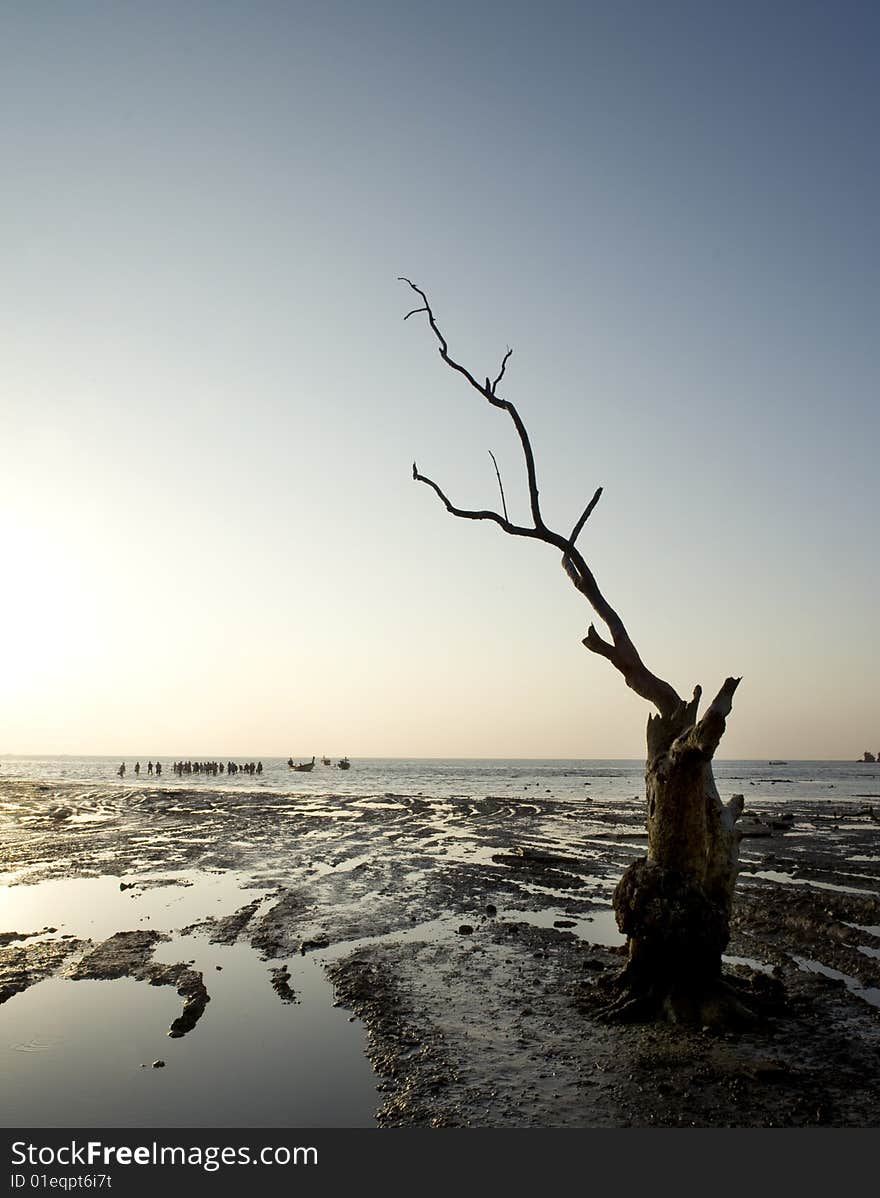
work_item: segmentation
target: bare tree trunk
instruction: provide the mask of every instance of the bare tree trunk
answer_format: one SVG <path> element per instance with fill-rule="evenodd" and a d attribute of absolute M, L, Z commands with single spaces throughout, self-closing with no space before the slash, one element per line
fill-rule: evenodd
<path fill-rule="evenodd" d="M 627 966 L 616 980 L 617 998 L 606 1010 L 607 1017 L 628 1020 L 651 1018 L 711 1025 L 750 1018 L 750 1013 L 722 981 L 722 954 L 729 938 L 729 924 L 738 864 L 739 833 L 735 825 L 744 804 L 740 795 L 723 805 L 715 784 L 711 762 L 723 733 L 738 679 L 729 678 L 700 721 L 696 720 L 700 692 L 670 715 L 651 716 L 648 721 L 646 779 L 648 854 L 628 867 L 615 890 L 613 902 L 619 928 L 627 935 Z"/>

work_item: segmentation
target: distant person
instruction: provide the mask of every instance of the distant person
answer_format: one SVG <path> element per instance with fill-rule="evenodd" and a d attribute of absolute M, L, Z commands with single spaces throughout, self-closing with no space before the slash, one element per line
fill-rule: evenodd
<path fill-rule="evenodd" d="M 155 773 L 157 777 L 161 775 L 162 768 L 161 763 L 157 760 L 155 767 Z"/>
<path fill-rule="evenodd" d="M 140 770 L 140 765 L 138 761 L 134 767 L 134 771 L 137 776 L 139 776 Z"/>
<path fill-rule="evenodd" d="M 123 762 L 117 771 L 118 777 L 124 777 L 126 770 L 125 763 Z"/>
<path fill-rule="evenodd" d="M 256 772 L 259 775 L 261 775 L 263 771 L 263 766 L 261 761 L 257 763 Z"/>
<path fill-rule="evenodd" d="M 152 761 L 148 761 L 148 776 L 153 776 L 154 769 Z"/>

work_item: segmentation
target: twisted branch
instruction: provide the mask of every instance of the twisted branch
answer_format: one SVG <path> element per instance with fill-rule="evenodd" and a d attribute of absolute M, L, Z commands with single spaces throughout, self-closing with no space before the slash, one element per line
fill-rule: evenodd
<path fill-rule="evenodd" d="M 497 395 L 496 390 L 503 378 L 512 350 L 508 347 L 494 382 L 487 377 L 484 384 L 478 383 L 474 375 L 450 355 L 447 341 L 439 327 L 425 292 L 408 278 L 400 277 L 423 301 L 422 305 L 409 311 L 403 319 L 423 311 L 440 347 L 440 355 L 445 364 L 458 373 L 493 406 L 506 412 L 512 420 L 520 442 L 525 463 L 532 527 L 514 525 L 508 518 L 503 488 L 501 492 L 504 515 L 488 510 L 466 510 L 455 507 L 437 484 L 430 478 L 421 474 L 413 462 L 413 478 L 434 490 L 450 514 L 460 518 L 493 521 L 508 534 L 539 540 L 561 551 L 563 567 L 574 586 L 585 597 L 611 634 L 611 642 L 603 639 L 592 624 L 582 643 L 592 652 L 608 659 L 622 675 L 630 688 L 657 707 L 662 715 L 669 716 L 681 707 L 682 701 L 672 686 L 652 673 L 643 663 L 618 614 L 601 593 L 595 578 L 575 543 L 601 496 L 602 488 L 598 488 L 567 538 L 547 527 L 541 514 L 534 456 L 526 428 L 514 404 Z M 500 488 L 501 479 L 495 462 Z"/>

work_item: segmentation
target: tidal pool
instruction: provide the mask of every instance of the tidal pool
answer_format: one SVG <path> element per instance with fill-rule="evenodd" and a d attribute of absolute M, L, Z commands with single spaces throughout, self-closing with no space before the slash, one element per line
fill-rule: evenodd
<path fill-rule="evenodd" d="M 194 1028 L 181 1038 L 168 1038 L 168 1027 L 181 1011 L 183 1000 L 172 985 L 157 986 L 127 977 L 111 980 L 73 980 L 55 975 L 13 996 L 0 1007 L 0 1122 L 6 1126 L 71 1126 L 342 1127 L 375 1126 L 376 1077 L 366 1057 L 364 1027 L 335 1005 L 332 988 L 319 961 L 310 955 L 266 962 L 249 943 L 213 944 L 202 934 L 180 935 L 179 929 L 204 917 L 229 914 L 260 895 L 232 876 L 191 873 L 171 879 L 138 879 L 135 889 L 120 890 L 119 878 L 71 879 L 3 889 L 4 924 L 26 933 L 47 928 L 97 942 L 118 931 L 152 928 L 172 935 L 156 945 L 152 960 L 159 963 L 187 962 L 201 973 L 211 999 Z M 294 1001 L 283 1001 L 272 985 L 272 970 L 287 965 Z"/>

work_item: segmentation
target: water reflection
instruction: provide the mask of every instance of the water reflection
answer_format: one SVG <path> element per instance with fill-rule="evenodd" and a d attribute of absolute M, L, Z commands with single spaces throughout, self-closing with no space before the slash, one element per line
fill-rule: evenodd
<path fill-rule="evenodd" d="M 332 989 L 317 959 L 297 956 L 287 962 L 296 1003 L 283 1003 L 272 987 L 270 970 L 285 962 L 262 960 L 249 944 L 213 945 L 202 935 L 176 935 L 157 946 L 153 959 L 162 963 L 191 962 L 202 974 L 211 999 L 195 1028 L 180 1040 L 167 1038 L 168 1025 L 180 1014 L 182 1001 L 172 986 L 154 986 L 127 978 L 110 981 L 48 979 L 13 997 L 2 1007 L 0 1065 L 3 1080 L 0 1122 L 7 1126 L 135 1126 L 344 1127 L 373 1126 L 377 1103 L 376 1078 L 366 1058 L 363 1027 L 333 1005 Z M 99 941 L 119 930 L 145 926 L 171 931 L 208 914 L 228 914 L 256 896 L 236 876 L 191 874 L 170 885 L 121 890 L 118 878 L 49 881 L 33 887 L 20 886 L 3 895 L 7 925 L 26 931 L 44 927 L 54 916 L 56 929 Z M 161 1058 L 165 1068 L 150 1067 Z"/>

